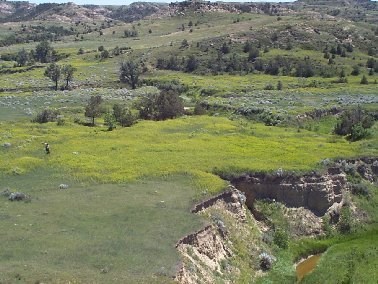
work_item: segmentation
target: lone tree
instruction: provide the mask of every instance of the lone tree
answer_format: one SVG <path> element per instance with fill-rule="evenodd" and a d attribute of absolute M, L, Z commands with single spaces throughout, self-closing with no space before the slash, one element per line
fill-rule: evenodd
<path fill-rule="evenodd" d="M 55 90 L 58 90 L 58 83 L 61 76 L 61 67 L 54 63 L 51 63 L 45 70 L 44 75 L 52 80 L 55 84 Z"/>
<path fill-rule="evenodd" d="M 92 118 L 92 126 L 96 125 L 95 124 L 95 117 L 99 117 L 103 112 L 102 103 L 103 101 L 101 96 L 99 95 L 95 96 L 91 96 L 87 106 L 85 108 L 85 116 L 88 117 Z"/>
<path fill-rule="evenodd" d="M 139 81 L 139 76 L 141 72 L 140 69 L 139 65 L 133 61 L 129 60 L 128 61 L 122 62 L 120 68 L 120 81 L 124 83 L 126 83 L 130 85 L 132 89 L 136 89 L 136 87 Z"/>
<path fill-rule="evenodd" d="M 182 100 L 178 93 L 172 90 L 168 90 L 170 91 L 161 91 L 161 92 L 157 98 L 156 105 L 157 103 L 158 110 L 156 119 L 159 120 L 171 119 L 180 116 L 184 113 L 184 109 Z"/>
<path fill-rule="evenodd" d="M 48 41 L 44 40 L 37 45 L 35 51 L 35 56 L 36 60 L 42 63 L 51 62 L 52 56 L 54 52 L 54 49 L 53 49 Z"/>
<path fill-rule="evenodd" d="M 23 47 L 17 54 L 16 59 L 16 60 L 18 64 L 18 66 L 25 66 L 29 60 L 29 55 Z"/>
<path fill-rule="evenodd" d="M 75 70 L 76 70 L 72 65 L 68 64 L 69 65 L 63 65 L 62 70 L 61 69 L 63 76 L 64 81 L 65 79 L 65 89 L 68 89 L 69 85 L 69 84 L 73 79 L 73 75 Z"/>

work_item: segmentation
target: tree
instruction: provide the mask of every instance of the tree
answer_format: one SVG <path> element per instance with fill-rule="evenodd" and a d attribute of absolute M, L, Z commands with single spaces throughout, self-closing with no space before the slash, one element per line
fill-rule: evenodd
<path fill-rule="evenodd" d="M 277 86 L 277 90 L 282 90 L 283 86 L 282 82 L 280 81 L 278 81 Z"/>
<path fill-rule="evenodd" d="M 360 71 L 359 66 L 355 65 L 354 64 L 353 69 L 351 73 L 351 75 L 356 76 L 360 74 Z"/>
<path fill-rule="evenodd" d="M 168 91 L 162 91 L 157 98 L 156 105 L 157 103 L 157 115 L 156 119 L 159 120 L 171 119 L 181 115 L 183 114 L 184 110 L 182 99 L 179 97 L 178 93 L 173 91 L 174 90 L 170 90 Z"/>
<path fill-rule="evenodd" d="M 296 77 L 304 77 L 306 78 L 314 76 L 314 72 L 313 67 L 309 61 L 308 60 L 304 60 L 304 61 L 299 62 L 296 68 Z"/>
<path fill-rule="evenodd" d="M 363 75 L 363 77 L 361 79 L 360 84 L 364 84 L 367 85 L 368 83 L 368 81 L 365 75 Z"/>
<path fill-rule="evenodd" d="M 170 90 L 166 91 L 164 90 L 157 94 L 150 94 L 144 97 L 137 103 L 136 107 L 139 111 L 139 114 L 142 119 L 155 120 L 163 120 L 176 117 L 182 115 L 184 111 L 182 100 L 177 92 Z"/>
<path fill-rule="evenodd" d="M 66 83 L 65 85 L 65 89 L 68 89 L 69 85 L 69 84 L 73 79 L 73 77 L 74 71 L 77 69 L 72 66 L 73 65 L 67 64 L 69 65 L 63 65 L 62 69 L 63 79 L 64 79 Z"/>
<path fill-rule="evenodd" d="M 105 125 L 108 126 L 108 131 L 112 131 L 115 127 L 116 129 L 116 120 L 114 114 L 112 112 L 108 112 L 105 114 L 104 121 Z"/>
<path fill-rule="evenodd" d="M 112 50 L 112 54 L 115 56 L 121 55 L 120 54 L 121 52 L 119 47 L 117 46 Z"/>
<path fill-rule="evenodd" d="M 366 67 L 369 68 L 374 68 L 376 63 L 375 59 L 372 57 L 371 57 L 367 60 Z"/>
<path fill-rule="evenodd" d="M 230 51 L 230 49 L 228 45 L 226 45 L 228 44 L 224 42 L 222 46 L 221 45 L 221 49 L 220 49 L 223 54 L 228 54 Z"/>
<path fill-rule="evenodd" d="M 196 70 L 198 66 L 198 62 L 195 56 L 194 55 L 190 55 L 186 62 L 185 71 L 188 72 L 192 72 Z"/>
<path fill-rule="evenodd" d="M 356 107 L 358 108 L 345 111 L 341 116 L 339 121 L 336 125 L 334 129 L 334 133 L 338 135 L 347 135 L 348 138 L 353 141 L 356 141 L 366 137 L 370 133 L 366 130 L 374 125 L 374 118 L 370 115 L 365 112 L 360 106 Z"/>
<path fill-rule="evenodd" d="M 100 58 L 101 60 L 109 58 L 110 55 L 108 50 L 104 49 L 106 50 L 101 51 L 100 56 Z"/>
<path fill-rule="evenodd" d="M 187 40 L 185 39 L 184 39 L 181 44 L 181 48 L 184 48 L 189 47 L 189 44 Z"/>
<path fill-rule="evenodd" d="M 29 60 L 29 55 L 24 48 L 20 50 L 17 55 L 16 60 L 19 66 L 25 66 L 26 64 Z"/>
<path fill-rule="evenodd" d="M 114 104 L 113 107 L 113 114 L 115 118 L 115 119 L 120 125 L 124 127 L 128 127 L 132 126 L 135 122 L 136 121 L 135 117 L 127 107 L 122 106 L 118 104 Z"/>
<path fill-rule="evenodd" d="M 54 63 L 51 63 L 45 70 L 44 75 L 49 78 L 54 82 L 55 82 L 55 90 L 58 90 L 58 83 L 61 76 L 61 67 Z"/>
<path fill-rule="evenodd" d="M 258 56 L 259 58 L 259 49 L 255 48 L 256 47 L 251 47 L 249 51 L 248 60 L 249 61 L 253 62 L 255 61 Z"/>
<path fill-rule="evenodd" d="M 132 89 L 136 89 L 136 87 L 139 81 L 139 76 L 141 72 L 140 69 L 139 65 L 133 61 L 129 60 L 121 63 L 120 70 L 120 81 L 124 83 L 126 83 L 130 85 Z"/>
<path fill-rule="evenodd" d="M 51 59 L 53 52 L 54 54 L 54 49 L 53 49 L 48 41 L 44 40 L 37 45 L 35 51 L 35 56 L 36 60 L 41 62 L 42 63 L 50 62 L 52 58 Z"/>
<path fill-rule="evenodd" d="M 250 41 L 246 41 L 243 47 L 243 52 L 246 53 L 247 53 L 251 50 L 252 46 L 252 45 Z"/>
<path fill-rule="evenodd" d="M 95 124 L 95 117 L 99 117 L 103 112 L 102 103 L 103 101 L 101 96 L 99 95 L 95 96 L 91 96 L 89 101 L 86 107 L 85 108 L 85 116 L 88 117 L 92 118 L 92 126 L 96 125 Z"/>

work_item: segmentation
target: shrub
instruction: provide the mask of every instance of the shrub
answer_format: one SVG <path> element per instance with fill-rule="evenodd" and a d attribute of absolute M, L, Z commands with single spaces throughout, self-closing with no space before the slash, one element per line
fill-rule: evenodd
<path fill-rule="evenodd" d="M 351 75 L 356 76 L 360 74 L 360 70 L 358 66 L 356 65 L 354 66 L 353 67 L 353 71 L 352 69 Z"/>
<path fill-rule="evenodd" d="M 112 112 L 108 112 L 105 114 L 104 121 L 105 125 L 108 127 L 108 131 L 112 131 L 115 127 L 116 129 L 116 120 L 114 114 Z"/>
<path fill-rule="evenodd" d="M 345 234 L 351 233 L 353 224 L 352 223 L 352 216 L 351 209 L 348 207 L 350 206 L 344 206 L 341 208 L 340 215 L 340 220 L 338 224 L 337 225 L 337 229 L 338 229 L 340 233 Z"/>
<path fill-rule="evenodd" d="M 273 240 L 275 244 L 279 247 L 283 249 L 287 249 L 288 247 L 288 237 L 289 239 L 288 233 L 284 230 L 280 229 L 276 229 L 274 233 Z"/>
<path fill-rule="evenodd" d="M 139 111 L 140 118 L 144 119 L 159 120 L 163 120 L 177 117 L 183 114 L 184 110 L 182 100 L 179 96 L 178 93 L 171 90 L 167 91 L 161 91 L 160 94 L 150 94 L 142 98 L 136 105 L 136 107 Z"/>
<path fill-rule="evenodd" d="M 63 126 L 65 123 L 64 117 L 59 115 L 57 117 L 57 126 Z"/>
<path fill-rule="evenodd" d="M 194 115 L 202 115 L 206 114 L 206 110 L 204 106 L 202 106 L 202 104 L 198 102 L 197 102 L 194 108 Z"/>
<path fill-rule="evenodd" d="M 357 183 L 359 184 L 352 184 L 351 187 L 351 191 L 354 195 L 358 195 L 366 197 L 368 197 L 370 196 L 370 192 L 368 187 L 366 185 L 362 183 Z"/>
<path fill-rule="evenodd" d="M 118 105 L 120 104 L 114 104 L 113 107 L 113 114 L 116 121 L 123 127 L 129 127 L 136 123 L 136 118 L 131 112 L 131 110 L 124 106 Z"/>
<path fill-rule="evenodd" d="M 283 85 L 281 81 L 278 81 L 277 86 L 277 90 L 282 90 L 283 89 Z"/>
<path fill-rule="evenodd" d="M 363 75 L 363 77 L 361 79 L 360 84 L 364 84 L 367 85 L 368 83 L 368 81 L 365 75 Z"/>
<path fill-rule="evenodd" d="M 270 83 L 268 83 L 264 88 L 264 90 L 274 90 L 274 86 Z"/>
<path fill-rule="evenodd" d="M 368 137 L 370 133 L 369 132 L 366 128 L 363 127 L 361 123 L 359 123 L 355 125 L 354 124 L 351 130 L 350 136 L 350 140 L 353 141 L 357 141 Z"/>
<path fill-rule="evenodd" d="M 358 108 L 345 111 L 342 115 L 339 122 L 336 125 L 334 129 L 334 133 L 338 135 L 348 135 L 351 141 L 356 141 L 368 137 L 369 133 L 367 129 L 372 127 L 374 123 L 374 118 L 359 107 Z"/>
<path fill-rule="evenodd" d="M 59 114 L 59 111 L 56 110 L 46 109 L 41 112 L 37 114 L 37 116 L 31 121 L 33 122 L 40 123 L 44 123 L 51 122 L 56 120 Z"/>
<path fill-rule="evenodd" d="M 271 269 L 274 261 L 276 260 L 274 256 L 272 256 L 265 252 L 264 252 L 259 255 L 260 263 L 260 267 L 261 269 L 266 271 Z"/>

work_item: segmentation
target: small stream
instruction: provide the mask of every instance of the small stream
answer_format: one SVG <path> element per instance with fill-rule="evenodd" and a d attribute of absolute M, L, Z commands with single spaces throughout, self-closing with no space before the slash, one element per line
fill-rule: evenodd
<path fill-rule="evenodd" d="M 316 266 L 322 254 L 315 254 L 317 255 L 313 255 L 302 261 L 296 266 L 296 271 L 297 279 L 298 283 L 302 280 L 304 276 L 305 276 L 312 271 Z"/>

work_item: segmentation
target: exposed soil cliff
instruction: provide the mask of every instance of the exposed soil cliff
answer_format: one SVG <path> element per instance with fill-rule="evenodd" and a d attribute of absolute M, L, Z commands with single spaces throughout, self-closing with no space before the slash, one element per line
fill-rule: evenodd
<path fill-rule="evenodd" d="M 227 283 L 228 274 L 233 274 L 236 270 L 232 266 L 224 266 L 228 259 L 233 256 L 233 245 L 228 236 L 231 225 L 225 223 L 221 218 L 217 217 L 212 220 L 212 224 L 208 225 L 200 231 L 187 235 L 177 243 L 176 247 L 183 257 L 183 262 L 175 278 L 178 282 L 187 284 L 202 283 L 215 283 L 215 278 L 222 279 L 222 283 Z M 246 223 L 246 217 L 247 211 L 243 205 L 245 201 L 245 196 L 239 191 L 231 186 L 227 191 L 214 197 L 204 201 L 193 208 L 192 212 L 199 214 L 206 214 L 206 210 L 215 209 L 229 216 L 232 221 L 232 226 L 248 226 Z"/>
<path fill-rule="evenodd" d="M 274 174 L 259 173 L 242 175 L 231 180 L 232 185 L 223 193 L 199 203 L 192 209 L 192 213 L 205 215 L 212 222 L 201 230 L 186 236 L 179 241 L 176 246 L 182 256 L 183 262 L 174 279 L 180 283 L 190 284 L 199 283 L 233 283 L 233 279 L 237 279 L 242 272 L 236 264 L 231 259 L 235 260 L 243 247 L 248 253 L 248 267 L 249 282 L 253 282 L 261 271 L 257 266 L 259 253 L 267 249 L 266 244 L 261 244 L 261 235 L 270 229 L 262 222 L 257 222 L 243 204 L 248 206 L 257 218 L 259 213 L 254 207 L 254 202 L 258 199 L 269 199 L 275 204 L 284 207 L 283 214 L 288 221 L 290 234 L 292 236 L 315 235 L 323 232 L 323 222 L 321 217 L 327 213 L 332 217 L 337 215 L 344 201 L 344 194 L 348 189 L 347 174 L 357 174 L 367 181 L 374 182 L 378 181 L 378 158 L 362 158 L 358 159 L 336 161 L 323 176 L 315 173 L 298 176 L 286 174 L 281 170 Z"/>
<path fill-rule="evenodd" d="M 309 209 L 318 216 L 323 216 L 334 203 L 340 203 L 342 200 L 342 191 L 346 185 L 346 178 L 344 173 L 338 168 L 330 168 L 327 174 L 321 176 L 317 174 L 300 176 L 286 175 L 282 175 L 278 174 L 274 175 L 261 173 L 259 174 L 244 175 L 234 179 L 230 182 L 237 188 L 246 194 L 247 200 L 247 206 L 253 210 L 253 202 L 257 199 L 271 199 L 283 203 L 289 207 L 304 207 Z"/>

